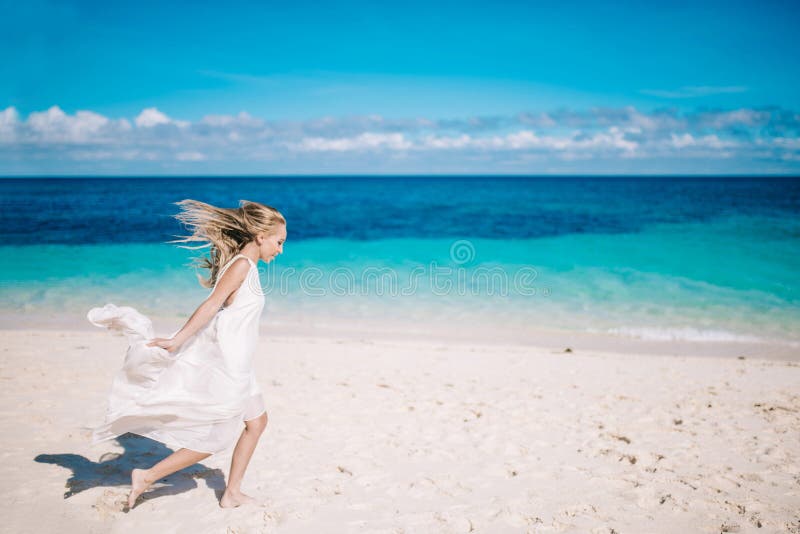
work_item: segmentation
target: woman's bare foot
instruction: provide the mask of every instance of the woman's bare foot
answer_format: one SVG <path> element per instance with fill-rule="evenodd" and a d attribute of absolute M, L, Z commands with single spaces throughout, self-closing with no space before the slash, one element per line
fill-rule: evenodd
<path fill-rule="evenodd" d="M 226 489 L 220 501 L 220 506 L 224 508 L 231 508 L 236 507 L 254 502 L 255 499 L 239 491 L 235 491 L 228 489 Z"/>
<path fill-rule="evenodd" d="M 128 497 L 128 505 L 129 509 L 132 509 L 137 499 L 154 481 L 147 478 L 147 470 L 143 469 L 133 469 L 131 475 L 131 490 Z"/>

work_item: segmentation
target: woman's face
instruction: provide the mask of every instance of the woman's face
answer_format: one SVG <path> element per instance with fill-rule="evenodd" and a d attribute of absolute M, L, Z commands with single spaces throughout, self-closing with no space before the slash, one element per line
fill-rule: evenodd
<path fill-rule="evenodd" d="M 281 224 L 272 234 L 260 234 L 258 236 L 261 240 L 259 244 L 259 255 L 260 259 L 267 263 L 271 262 L 277 255 L 283 253 L 283 245 L 287 237 L 286 226 Z"/>

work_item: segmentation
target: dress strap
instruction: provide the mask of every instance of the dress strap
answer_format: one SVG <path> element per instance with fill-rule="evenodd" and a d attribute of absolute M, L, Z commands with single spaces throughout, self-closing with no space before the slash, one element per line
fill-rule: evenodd
<path fill-rule="evenodd" d="M 216 278 L 216 282 L 218 282 L 227 270 L 237 259 L 241 257 L 247 259 L 251 266 L 255 265 L 253 261 L 250 258 L 243 254 L 237 254 L 227 263 L 226 263 L 218 273 Z"/>

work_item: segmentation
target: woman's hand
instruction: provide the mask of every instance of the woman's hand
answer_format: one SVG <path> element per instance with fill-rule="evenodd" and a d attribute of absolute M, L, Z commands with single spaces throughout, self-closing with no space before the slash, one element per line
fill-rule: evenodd
<path fill-rule="evenodd" d="M 174 338 L 155 338 L 148 343 L 147 346 L 156 346 L 166 350 L 171 353 L 176 351 L 180 347 L 181 343 L 177 342 Z"/>

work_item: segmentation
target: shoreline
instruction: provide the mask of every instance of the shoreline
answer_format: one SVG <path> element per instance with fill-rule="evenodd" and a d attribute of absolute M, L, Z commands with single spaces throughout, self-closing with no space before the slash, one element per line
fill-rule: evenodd
<path fill-rule="evenodd" d="M 667 356 L 764 359 L 784 361 L 800 361 L 800 347 L 797 343 L 785 341 L 726 341 L 650 340 L 599 332 L 571 331 L 552 328 L 508 329 L 502 330 L 484 325 L 450 325 L 445 323 L 421 325 L 410 321 L 402 323 L 383 320 L 356 321 L 320 315 L 302 321 L 262 318 L 260 333 L 263 340 L 296 338 L 329 341 L 354 341 L 408 343 L 446 344 L 457 347 L 497 347 L 541 349 L 552 352 L 597 352 Z M 0 311 L 0 331 L 71 331 L 94 332 L 100 330 L 79 316 L 66 318 L 62 315 L 26 314 L 11 314 Z M 157 335 L 166 335 L 180 328 L 186 318 L 152 316 Z"/>

